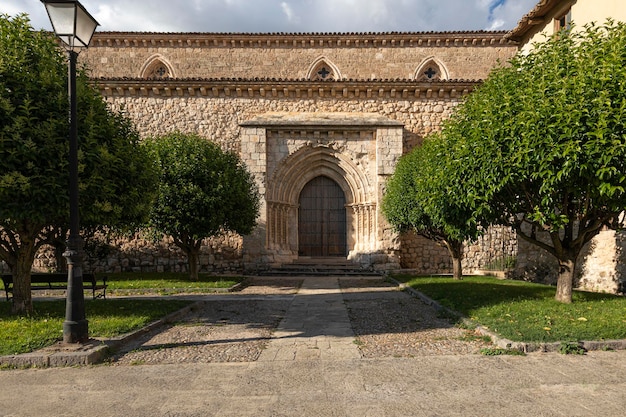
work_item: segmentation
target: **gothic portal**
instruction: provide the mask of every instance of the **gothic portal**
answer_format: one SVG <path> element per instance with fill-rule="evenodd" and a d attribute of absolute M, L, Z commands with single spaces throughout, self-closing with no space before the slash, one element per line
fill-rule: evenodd
<path fill-rule="evenodd" d="M 266 195 L 261 222 L 264 227 L 266 245 L 263 255 L 269 263 L 289 262 L 300 256 L 342 256 L 368 263 L 371 255 L 384 249 L 380 242 L 384 238 L 385 232 L 379 209 L 385 178 L 402 153 L 402 124 L 375 114 L 349 113 L 312 113 L 308 114 L 268 113 L 243 123 L 242 154 L 247 159 L 261 152 L 266 158 L 257 158 L 258 163 L 248 164 Z"/>

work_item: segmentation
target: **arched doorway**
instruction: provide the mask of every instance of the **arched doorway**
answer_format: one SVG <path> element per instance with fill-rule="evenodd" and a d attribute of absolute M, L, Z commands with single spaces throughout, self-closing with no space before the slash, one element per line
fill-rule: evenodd
<path fill-rule="evenodd" d="M 301 191 L 299 199 L 298 231 L 299 241 L 299 248 L 298 252 L 300 256 L 326 257 L 330 256 L 345 257 L 347 253 L 346 204 L 345 194 L 339 185 L 331 179 L 325 176 L 318 176 L 307 183 Z"/>

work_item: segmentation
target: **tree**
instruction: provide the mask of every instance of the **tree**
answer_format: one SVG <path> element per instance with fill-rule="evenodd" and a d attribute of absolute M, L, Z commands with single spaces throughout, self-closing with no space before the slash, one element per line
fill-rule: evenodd
<path fill-rule="evenodd" d="M 69 134 L 67 83 L 67 63 L 52 34 L 42 31 L 34 31 L 25 15 L 19 15 L 13 18 L 1 14 L 0 19 L 0 258 L 8 264 L 14 277 L 13 308 L 14 313 L 30 313 L 32 309 L 30 286 L 30 274 L 35 255 L 41 246 L 58 238 L 59 230 L 68 230 L 69 218 L 68 174 Z M 86 227 L 117 226 L 144 221 L 155 179 L 151 161 L 139 143 L 139 137 L 129 120 L 122 114 L 110 110 L 96 89 L 89 85 L 86 70 L 82 69 L 78 77 L 78 117 L 80 209 L 81 221 Z"/>
<path fill-rule="evenodd" d="M 160 169 L 160 179 L 157 198 L 151 210 L 150 223 L 156 230 L 173 238 L 175 245 L 182 249 L 188 257 L 189 272 L 192 279 L 198 280 L 199 250 L 204 239 L 229 231 L 244 235 L 250 233 L 256 224 L 260 203 L 258 191 L 253 178 L 237 155 L 224 151 L 216 144 L 194 134 L 173 133 L 168 135 L 149 139 L 145 141 Z"/>
<path fill-rule="evenodd" d="M 417 234 L 434 241 L 446 247 L 453 261 L 453 278 L 462 279 L 462 271 L 463 241 L 476 239 L 479 232 L 475 224 L 465 222 L 472 216 L 463 207 L 452 206 L 448 198 L 449 190 L 442 188 L 444 177 L 442 168 L 445 164 L 448 154 L 444 141 L 439 135 L 433 135 L 420 146 L 415 148 L 399 160 L 394 173 L 388 181 L 382 204 L 383 213 L 391 225 L 400 233 L 411 229 Z"/>
<path fill-rule="evenodd" d="M 576 261 L 583 248 L 603 227 L 614 228 L 622 227 L 619 217 L 626 204 L 626 24 L 609 22 L 602 26 L 589 25 L 579 32 L 563 32 L 538 45 L 527 55 L 519 54 L 510 61 L 510 65 L 496 69 L 479 89 L 469 96 L 443 128 L 443 134 L 452 155 L 451 164 L 446 169 L 449 187 L 457 189 L 454 194 L 455 204 L 471 208 L 474 222 L 486 224 L 503 224 L 512 226 L 520 237 L 546 250 L 558 260 L 559 269 L 555 300 L 571 303 Z"/>

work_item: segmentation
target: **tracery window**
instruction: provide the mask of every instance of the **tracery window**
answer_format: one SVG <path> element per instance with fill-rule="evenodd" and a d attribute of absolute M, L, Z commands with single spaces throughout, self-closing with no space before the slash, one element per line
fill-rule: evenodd
<path fill-rule="evenodd" d="M 140 78 L 157 79 L 162 79 L 175 78 L 172 68 L 166 58 L 159 54 L 155 54 L 147 60 L 145 62 L 140 71 Z"/>
<path fill-rule="evenodd" d="M 324 57 L 319 57 L 311 66 L 308 71 L 307 78 L 314 81 L 321 81 L 336 80 L 341 79 L 341 76 L 336 66 L 335 66 L 329 61 Z"/>
<path fill-rule="evenodd" d="M 331 67 L 322 61 L 315 68 L 312 72 L 313 77 L 311 78 L 314 80 L 335 80 L 335 75 Z"/>
<path fill-rule="evenodd" d="M 168 68 L 163 64 L 159 62 L 157 62 L 151 66 L 149 71 L 146 74 L 146 78 L 150 78 L 159 79 L 169 78 L 170 76 Z"/>
<path fill-rule="evenodd" d="M 428 81 L 433 80 L 444 80 L 448 79 L 448 75 L 446 70 L 442 63 L 437 60 L 433 57 L 425 59 L 419 67 L 415 74 L 415 80 L 426 80 Z"/>
<path fill-rule="evenodd" d="M 439 78 L 437 76 L 439 72 L 437 67 L 436 69 L 431 66 L 429 66 L 427 70 L 423 73 L 428 79 L 432 79 L 436 77 Z"/>
<path fill-rule="evenodd" d="M 332 72 L 327 69 L 326 66 L 322 66 L 322 67 L 316 74 L 322 79 L 327 79 L 331 74 L 332 76 Z"/>

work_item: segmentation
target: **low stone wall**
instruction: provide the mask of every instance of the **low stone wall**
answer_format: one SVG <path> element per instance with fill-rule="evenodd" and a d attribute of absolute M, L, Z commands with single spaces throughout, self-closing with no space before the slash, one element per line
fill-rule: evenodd
<path fill-rule="evenodd" d="M 574 284 L 576 288 L 589 291 L 613 293 L 626 293 L 626 232 L 619 232 L 612 230 L 603 230 L 584 247 L 576 266 L 575 280 Z M 519 244 L 519 254 L 515 268 L 510 275 L 511 278 L 555 285 L 558 277 L 558 261 L 550 254 L 537 246 L 520 239 Z"/>
<path fill-rule="evenodd" d="M 474 243 L 467 243 L 464 248 L 464 254 L 462 265 L 464 273 L 471 273 L 484 270 L 502 270 L 512 267 L 515 261 L 518 249 L 516 235 L 511 229 L 503 227 L 492 227 Z M 452 264 L 450 256 L 446 248 L 428 239 L 410 232 L 403 234 L 400 255 L 402 268 L 415 270 L 418 274 L 447 274 L 452 272 Z"/>
<path fill-rule="evenodd" d="M 427 239 L 412 232 L 402 233 L 401 239 L 400 260 L 401 268 L 413 270 L 418 274 L 442 274 L 451 273 L 452 269 L 452 263 L 447 249 L 431 240 Z"/>
<path fill-rule="evenodd" d="M 86 244 L 83 270 L 98 273 L 137 272 L 188 272 L 188 260 L 183 251 L 176 246 L 171 239 L 167 238 L 157 242 L 137 235 L 130 239 L 120 239 L 108 240 L 102 237 L 89 239 Z M 232 234 L 205 240 L 200 250 L 199 265 L 199 272 L 204 273 L 227 274 L 243 274 L 242 239 L 237 235 Z M 38 254 L 34 264 L 34 270 L 44 272 L 57 270 L 57 257 L 52 247 L 48 246 L 42 248 Z"/>
<path fill-rule="evenodd" d="M 508 270 L 514 261 L 515 267 L 506 273 L 508 278 L 537 282 L 552 285 L 556 283 L 558 264 L 555 258 L 540 248 L 516 237 L 509 228 L 490 228 L 489 232 L 472 244 L 466 246 L 463 267 L 465 273 L 488 270 Z M 124 272 L 186 272 L 188 268 L 186 256 L 169 238 L 156 242 L 136 236 L 132 239 L 107 240 L 103 239 L 89 240 L 86 249 L 87 256 L 84 265 L 86 271 L 99 273 Z M 626 232 L 604 230 L 585 247 L 579 259 L 575 281 L 576 288 L 595 292 L 626 293 Z M 419 274 L 450 274 L 452 269 L 452 263 L 447 250 L 434 242 L 412 233 L 405 233 L 400 237 L 401 243 L 399 253 L 402 269 L 409 269 Z M 220 274 L 244 274 L 243 239 L 236 235 L 228 235 L 206 241 L 201 250 L 200 263 L 200 272 Z M 38 254 L 34 264 L 34 271 L 43 272 L 57 270 L 57 255 L 52 247 L 44 247 Z M 10 272 L 5 264 L 0 261 L 0 273 Z M 379 269 L 388 269 L 378 264 Z"/>
<path fill-rule="evenodd" d="M 476 242 L 466 244 L 464 256 L 463 267 L 468 274 L 477 271 L 504 271 L 514 267 L 518 256 L 518 240 L 515 232 L 511 228 L 500 226 L 493 226 L 488 229 L 486 233 L 479 237 Z"/>

